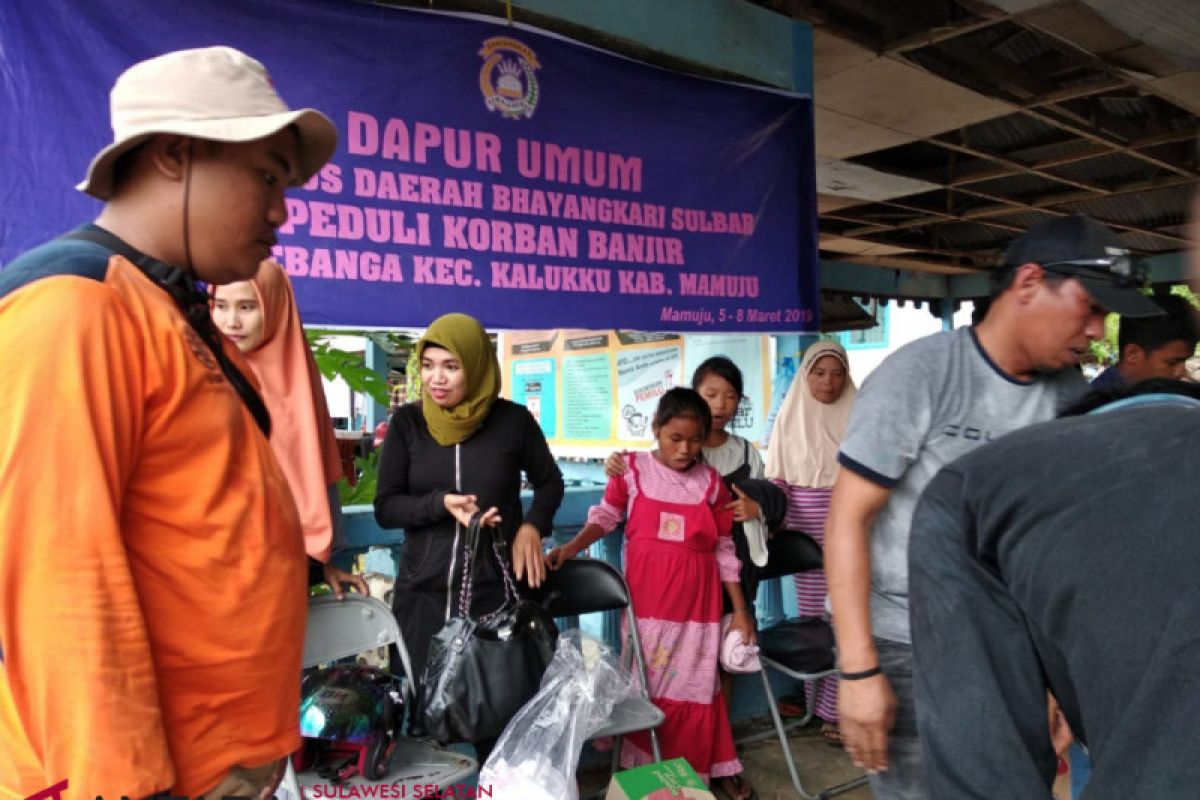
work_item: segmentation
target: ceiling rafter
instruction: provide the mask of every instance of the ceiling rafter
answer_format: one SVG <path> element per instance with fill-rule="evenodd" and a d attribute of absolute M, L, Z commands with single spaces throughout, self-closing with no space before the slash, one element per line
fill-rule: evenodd
<path fill-rule="evenodd" d="M 1067 216 L 1074 212 L 1062 210 L 1057 206 L 1095 199 L 1091 193 L 1077 193 L 1059 195 L 1057 200 L 1032 204 L 1016 199 L 970 189 L 958 188 L 952 191 L 969 196 L 990 201 L 995 205 L 972 210 L 952 216 L 958 221 L 987 225 L 991 227 L 1005 228 L 1013 232 L 1021 232 L 1023 228 L 995 222 L 988 218 L 1020 211 L 1033 212 L 1058 216 Z M 846 231 L 840 235 L 850 238 L 874 235 L 881 232 L 925 227 L 936 223 L 936 218 L 945 216 L 942 212 L 922 207 L 913 207 L 917 212 L 927 216 L 898 223 L 885 225 L 881 223 Z M 1099 219 L 1096 220 L 1114 229 L 1170 240 L 1175 245 L 1187 245 L 1190 241 L 1178 235 L 1118 221 Z M 1111 191 L 1111 195 L 1140 193 L 1152 190 L 1190 184 L 1189 180 L 1159 179 L 1160 180 L 1135 182 Z"/>
<path fill-rule="evenodd" d="M 1123 148 L 1118 149 L 1107 145 L 1096 145 L 1087 149 L 1027 162 L 1022 160 L 1019 152 L 1003 154 L 1016 163 L 1023 164 L 1021 168 L 999 166 L 972 171 L 954 178 L 947 182 L 948 186 L 955 187 L 1028 173 L 1032 170 L 1043 170 L 1077 163 L 1130 150 L 1138 150 L 1169 144 L 1192 141 L 1200 134 L 1200 128 L 1193 127 L 1144 137 L 1130 142 Z M 977 161 L 961 164 L 962 169 L 971 169 L 981 162 Z"/>
<path fill-rule="evenodd" d="M 1054 109 L 1059 114 L 1068 115 L 1055 106 L 1039 107 L 1027 105 L 1028 98 L 1015 97 L 1010 90 L 995 85 L 977 77 L 975 73 L 964 71 L 963 66 L 946 60 L 939 55 L 935 56 L 926 55 L 918 62 L 903 58 L 914 67 L 925 69 L 944 79 L 951 80 L 992 99 L 1009 105 L 1013 110 L 1077 137 L 1124 152 L 1135 158 L 1179 174 L 1198 176 L 1195 171 L 1138 150 L 1130 150 L 1126 142 L 1107 135 L 1090 124 L 1061 118 L 1049 109 Z M 1061 180 L 1052 173 L 1037 173 L 1053 180 Z M 1166 130 L 1149 134 L 1166 133 Z M 1016 91 L 1027 91 L 1020 88 Z"/>
<path fill-rule="evenodd" d="M 943 42 L 990 27 L 1010 19 L 1012 15 L 999 13 L 977 19 L 960 21 L 939 26 L 886 43 L 876 50 L 878 55 L 902 54 L 907 52 Z"/>
<path fill-rule="evenodd" d="M 925 141 L 951 151 L 996 163 L 1015 171 L 1016 174 L 1030 174 L 1049 180 L 1099 194 L 1107 194 L 1106 187 L 1063 176 L 1027 165 L 1000 154 L 993 153 L 951 141 L 944 135 L 925 139 Z"/>
<path fill-rule="evenodd" d="M 1184 145 L 1198 135 L 1200 127 L 1186 81 L 1167 82 L 1121 65 L 1121 56 L 1089 51 L 1073 31 L 1043 29 L 1047 2 L 1034 2 L 1026 11 L 1007 13 L 981 0 L 947 0 L 935 6 L 903 6 L 883 0 L 755 0 L 885 58 L 923 71 L 997 103 L 1013 115 L 961 124 L 959 129 L 875 148 L 848 158 L 883 173 L 940 183 L 946 188 L 913 197 L 864 202 L 821 214 L 823 234 L 874 245 L 912 251 L 890 257 L 845 256 L 862 263 L 900 262 L 929 271 L 989 268 L 1002 242 L 1025 229 L 1031 217 L 1059 216 L 1094 208 L 1110 219 L 1097 219 L 1116 231 L 1134 236 L 1146 253 L 1180 249 L 1189 243 L 1176 223 L 1184 213 L 1179 188 L 1200 183 L 1200 159 Z M 876 111 L 865 107 L 860 122 L 885 129 L 895 109 L 885 102 Z M 1151 46 L 1140 63 L 1155 63 Z M 1145 50 L 1134 32 L 1125 39 Z"/>
<path fill-rule="evenodd" d="M 1131 85 L 1128 80 L 1116 78 L 1105 78 L 1105 79 L 1049 90 L 1026 101 L 1022 105 L 1027 108 L 1034 108 L 1045 105 L 1054 104 L 1076 99 L 1083 98 L 1127 88 Z"/>
<path fill-rule="evenodd" d="M 1123 142 L 1115 141 L 1108 137 L 1085 126 L 1074 125 L 1067 121 L 1058 119 L 1042 110 L 1036 109 L 1022 109 L 1022 112 L 1038 120 L 1060 128 L 1095 143 L 1108 146 L 1125 153 L 1133 157 L 1164 169 L 1183 175 L 1194 177 L 1200 177 L 1200 173 L 1186 167 L 1180 166 L 1138 150 L 1132 150 Z"/>
<path fill-rule="evenodd" d="M 965 215 L 939 211 L 928 207 L 905 203 L 893 198 L 875 203 L 918 214 L 922 217 L 894 223 L 885 223 L 847 215 L 843 208 L 837 218 L 841 221 L 860 224 L 860 228 L 847 230 L 837 235 L 846 238 L 860 238 L 864 236 L 875 236 L 880 233 L 893 232 L 923 228 L 934 228 L 940 224 L 951 222 L 976 224 L 1004 231 L 1009 236 L 1023 232 L 1022 227 L 986 218 L 973 218 Z M 979 257 L 978 253 L 971 251 L 937 249 L 915 245 L 909 240 L 889 240 L 869 239 L 875 244 L 903 247 L 924 252 L 938 252 L 964 257 Z"/>

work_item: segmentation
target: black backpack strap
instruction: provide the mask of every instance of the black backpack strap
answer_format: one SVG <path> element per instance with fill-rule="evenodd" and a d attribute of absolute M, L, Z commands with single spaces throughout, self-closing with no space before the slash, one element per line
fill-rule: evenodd
<path fill-rule="evenodd" d="M 264 402 L 252 384 L 228 358 L 221 343 L 220 335 L 212 321 L 208 306 L 208 295 L 200 290 L 192 278 L 183 270 L 165 263 L 137 250 L 114 234 L 95 225 L 89 225 L 66 234 L 61 238 L 88 241 L 99 245 L 123 257 L 137 267 L 170 296 L 192 327 L 212 352 L 224 375 L 243 401 L 263 434 L 269 438 L 271 429 L 270 414 Z"/>

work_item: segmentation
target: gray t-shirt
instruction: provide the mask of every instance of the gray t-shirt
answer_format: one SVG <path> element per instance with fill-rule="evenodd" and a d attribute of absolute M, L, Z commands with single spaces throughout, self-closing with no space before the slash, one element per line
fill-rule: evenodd
<path fill-rule="evenodd" d="M 1024 383 L 1001 371 L 980 347 L 972 328 L 962 328 L 921 338 L 894 352 L 867 378 L 857 396 L 839 454 L 840 465 L 892 490 L 871 531 L 872 577 L 871 592 L 873 635 L 892 641 L 910 643 L 907 552 L 913 512 L 922 490 L 943 466 L 975 448 L 1006 433 L 1050 418 L 1088 389 L 1079 371 L 1070 369 Z"/>

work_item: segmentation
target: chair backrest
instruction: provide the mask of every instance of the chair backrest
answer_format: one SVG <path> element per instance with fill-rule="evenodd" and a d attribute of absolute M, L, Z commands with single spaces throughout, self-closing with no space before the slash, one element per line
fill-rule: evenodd
<path fill-rule="evenodd" d="M 598 559 L 582 557 L 568 560 L 557 569 L 548 573 L 544 591 L 546 607 L 551 616 L 566 617 L 600 611 L 625 609 L 631 603 L 628 589 L 622 575 L 607 562 Z"/>
<path fill-rule="evenodd" d="M 379 599 L 346 592 L 341 601 L 330 595 L 309 598 L 307 622 L 302 661 L 304 668 L 356 655 L 362 652 L 395 643 L 399 652 L 405 674 L 412 677 L 411 662 L 398 624 L 390 608 Z M 412 680 L 406 682 L 406 690 L 412 692 Z"/>
<path fill-rule="evenodd" d="M 823 568 L 823 558 L 821 548 L 811 536 L 803 532 L 787 530 L 780 530 L 773 535 L 768 544 L 768 562 L 759 574 L 762 580 L 772 579 L 788 575 Z"/>

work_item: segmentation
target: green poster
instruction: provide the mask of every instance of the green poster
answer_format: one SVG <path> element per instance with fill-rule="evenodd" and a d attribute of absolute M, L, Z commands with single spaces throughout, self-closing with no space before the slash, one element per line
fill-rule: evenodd
<path fill-rule="evenodd" d="M 610 359 L 607 353 L 579 356 L 565 355 L 562 360 L 562 437 L 567 440 L 595 440 L 606 441 L 611 438 L 611 423 L 613 402 Z"/>

